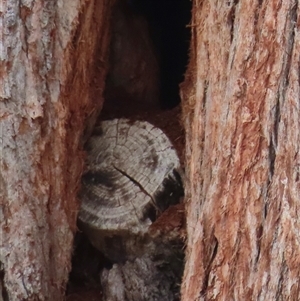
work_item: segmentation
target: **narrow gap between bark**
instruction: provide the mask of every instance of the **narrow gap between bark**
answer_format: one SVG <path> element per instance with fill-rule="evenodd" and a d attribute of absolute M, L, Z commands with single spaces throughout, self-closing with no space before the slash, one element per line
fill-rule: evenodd
<path fill-rule="evenodd" d="M 287 48 L 285 52 L 285 57 L 283 60 L 283 74 L 279 86 L 275 108 L 274 117 L 274 128 L 269 149 L 270 171 L 270 177 L 272 178 L 274 173 L 276 156 L 276 152 L 278 141 L 278 130 L 280 122 L 281 116 L 281 107 L 285 101 L 287 88 L 289 84 L 289 73 L 292 56 L 293 52 L 295 31 L 295 27 L 297 23 L 297 16 L 298 2 L 297 0 L 291 9 L 289 14 L 290 18 L 288 20 L 290 21 L 286 23 L 287 40 L 288 41 Z"/>
<path fill-rule="evenodd" d="M 179 90 L 179 85 L 184 79 L 184 75 L 188 62 L 188 57 L 190 38 L 190 27 L 187 26 L 191 18 L 192 1 L 186 0 L 117 0 L 115 14 L 108 26 L 112 27 L 112 36 L 110 62 L 105 62 L 109 67 L 104 94 L 105 103 L 100 116 L 100 121 L 105 119 L 126 118 L 133 120 L 146 120 L 163 130 L 173 143 L 183 164 L 184 131 L 180 123 L 181 114 Z M 83 236 L 80 232 L 76 238 L 75 253 L 69 286 L 69 292 L 74 291 L 73 283 L 83 282 L 86 291 L 98 287 L 99 275 L 99 270 L 105 267 L 111 267 L 112 263 L 96 251 Z M 151 197 L 155 210 L 160 212 L 152 197 L 139 183 L 124 171 L 116 167 L 118 171 L 139 187 L 142 192 Z M 103 68 L 103 62 L 100 63 L 98 68 Z"/>
<path fill-rule="evenodd" d="M 2 262 L 0 262 L 0 300 L 7 301 L 9 301 L 8 296 L 8 294 L 5 287 L 4 282 L 4 270 L 2 264 Z"/>

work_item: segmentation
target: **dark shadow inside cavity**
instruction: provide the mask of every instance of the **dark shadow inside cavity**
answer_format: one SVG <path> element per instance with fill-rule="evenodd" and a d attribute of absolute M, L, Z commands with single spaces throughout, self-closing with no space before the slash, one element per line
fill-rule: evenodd
<path fill-rule="evenodd" d="M 72 269 L 69 276 L 69 280 L 67 290 L 67 294 L 71 294 L 84 287 L 87 288 L 96 288 L 100 286 L 99 279 L 99 275 L 100 271 L 104 268 L 110 269 L 112 265 L 111 261 L 105 257 L 102 253 L 92 246 L 87 237 L 81 232 L 77 232 L 74 239 L 74 249 L 72 259 Z"/>
<path fill-rule="evenodd" d="M 189 25 L 191 17 L 192 0 L 117 0 L 112 21 L 112 37 L 110 53 L 110 67 L 107 79 L 104 108 L 108 106 L 118 107 L 126 103 L 130 105 L 149 107 L 156 105 L 163 109 L 171 109 L 180 104 L 179 85 L 184 79 L 184 75 L 188 62 L 188 58 L 190 38 L 190 30 Z"/>
<path fill-rule="evenodd" d="M 145 15 L 149 23 L 150 33 L 158 52 L 160 65 L 160 99 L 161 107 L 165 109 L 171 109 L 180 103 L 179 89 L 179 85 L 183 80 L 188 61 L 188 55 L 190 39 L 190 29 L 187 25 L 190 23 L 191 17 L 192 1 L 188 0 L 130 0 L 132 8 Z"/>
<path fill-rule="evenodd" d="M 152 224 L 157 218 L 157 215 L 158 213 L 156 208 L 155 207 L 152 203 L 150 203 L 144 208 L 143 217 L 143 221 L 147 219 L 147 218 L 151 220 Z"/>
<path fill-rule="evenodd" d="M 138 115 L 140 111 L 148 108 L 171 109 L 180 104 L 179 85 L 183 80 L 188 61 L 188 54 L 190 39 L 190 29 L 188 25 L 191 18 L 192 1 L 188 0 L 115 0 L 120 10 L 111 20 L 112 25 L 120 12 L 124 22 L 133 30 L 125 32 L 124 40 L 133 39 L 132 47 L 126 52 L 123 47 L 117 57 L 116 64 L 120 58 L 125 57 L 124 66 L 129 70 L 137 70 L 137 72 L 126 74 L 126 68 L 114 79 L 111 75 L 112 70 L 109 68 L 104 95 L 105 102 L 101 115 L 106 118 L 124 117 L 124 111 L 128 111 L 125 115 L 133 116 Z M 99 287 L 99 272 L 104 268 L 111 268 L 113 263 L 109 260 L 99 251 L 93 247 L 82 233 L 78 233 L 75 239 L 71 273 L 68 288 L 69 293 L 79 286 L 90 287 Z M 153 223 L 159 215 L 156 206 L 163 212 L 170 205 L 178 202 L 178 195 L 183 195 L 183 189 L 181 183 L 175 190 L 174 201 L 165 203 L 166 195 L 174 192 L 168 188 L 171 184 L 167 182 L 165 192 L 156 196 L 155 205 L 145 209 L 145 219 L 149 218 Z M 86 178 L 93 177 L 97 183 L 105 183 L 110 187 L 110 181 L 100 174 L 86 174 Z M 137 47 L 136 38 L 140 33 L 142 42 L 145 35 L 150 40 L 145 44 L 141 43 L 141 48 Z M 126 65 L 128 57 L 137 57 L 136 66 Z M 147 57 L 143 56 L 143 52 L 154 57 L 149 59 L 148 65 L 143 66 L 144 58 L 147 62 Z M 144 79 L 152 79 L 145 89 L 139 87 L 143 84 Z M 180 259 L 178 273 L 182 275 L 183 263 Z M 148 73 L 147 68 L 152 66 L 153 58 L 158 70 L 152 68 Z M 183 255 L 182 245 L 178 249 L 179 254 L 176 259 Z M 142 81 L 140 83 L 137 76 L 141 72 Z M 122 78 L 122 72 L 125 72 L 125 79 Z M 133 82 L 133 89 L 129 88 Z M 109 67 L 113 66 L 109 61 Z M 129 52 L 128 56 L 124 55 Z M 108 115 L 105 116 L 106 110 Z M 97 134 L 101 135 L 101 131 Z"/>
<path fill-rule="evenodd" d="M 155 202 L 157 206 L 160 210 L 162 212 L 172 205 L 179 204 L 180 200 L 184 195 L 184 190 L 181 178 L 179 174 L 176 170 L 173 170 L 173 175 L 166 178 L 165 178 L 162 184 L 163 188 L 160 192 L 155 195 Z"/>

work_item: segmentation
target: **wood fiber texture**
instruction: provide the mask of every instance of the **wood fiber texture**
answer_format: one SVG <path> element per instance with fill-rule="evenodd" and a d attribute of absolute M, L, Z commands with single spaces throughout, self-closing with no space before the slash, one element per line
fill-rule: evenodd
<path fill-rule="evenodd" d="M 114 261 L 120 261 L 121 254 L 123 259 L 138 255 L 140 246 L 152 222 L 169 206 L 178 202 L 183 193 L 180 175 L 180 162 L 175 150 L 167 137 L 161 130 L 146 122 L 138 121 L 131 123 L 125 119 L 115 119 L 108 121 L 103 121 L 97 135 L 93 135 L 87 143 L 87 172 L 83 175 L 82 188 L 80 195 L 82 202 L 79 218 L 85 229 L 90 228 L 86 231 L 93 244 L 109 258 Z M 115 254 L 110 246 L 109 237 L 115 237 L 115 241 L 122 240 L 120 248 Z"/>
<path fill-rule="evenodd" d="M 300 185 L 299 178 L 300 154 L 299 150 L 300 142 L 299 64 L 300 38 L 299 25 L 300 9 L 298 1 L 206 1 L 194 0 L 193 4 L 191 60 L 185 82 L 182 86 L 184 120 L 186 131 L 186 163 L 187 181 L 186 185 L 187 229 L 188 234 L 185 273 L 182 285 L 182 300 L 300 300 L 299 280 L 300 273 L 299 266 L 300 262 L 299 235 L 300 231 L 299 208 Z"/>
<path fill-rule="evenodd" d="M 101 274 L 101 282 L 104 292 L 103 298 L 107 301 L 143 300 L 152 301 L 158 300 L 165 301 L 173 301 L 178 294 L 178 283 L 182 274 L 182 243 L 179 230 L 180 218 L 173 228 L 165 233 L 159 225 L 168 225 L 167 221 L 161 222 L 155 227 L 156 218 L 161 219 L 169 206 L 179 203 L 180 199 L 183 195 L 183 189 L 180 175 L 181 171 L 180 162 L 176 152 L 166 135 L 158 128 L 145 121 L 139 121 L 131 122 L 126 119 L 115 119 L 102 122 L 100 127 L 95 129 L 94 133 L 87 143 L 87 169 L 82 178 L 82 189 L 79 195 L 82 201 L 81 210 L 79 216 L 80 225 L 94 246 L 100 250 L 113 264 L 112 269 L 108 270 L 104 269 Z"/>

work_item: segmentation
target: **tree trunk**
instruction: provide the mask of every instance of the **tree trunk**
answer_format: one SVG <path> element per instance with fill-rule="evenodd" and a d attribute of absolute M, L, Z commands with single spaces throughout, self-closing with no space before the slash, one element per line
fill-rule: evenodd
<path fill-rule="evenodd" d="M 299 243 L 300 224 L 298 215 L 300 186 L 299 176 L 300 160 L 300 116 L 299 61 L 300 45 L 299 18 L 300 10 L 298 1 L 289 0 L 285 1 L 206 1 L 194 0 L 193 4 L 191 61 L 185 82 L 182 86 L 186 139 L 187 185 L 186 189 L 187 227 L 188 234 L 185 272 L 182 287 L 182 300 L 299 300 L 300 254 Z"/>
<path fill-rule="evenodd" d="M 187 253 L 185 273 L 182 285 L 182 300 L 299 300 L 300 296 L 298 284 L 300 259 L 299 242 L 300 224 L 298 220 L 300 123 L 299 55 L 300 51 L 299 18 L 299 3 L 293 0 L 247 1 L 209 1 L 193 0 L 191 61 L 182 89 L 184 113 L 183 117 L 186 130 L 186 171 Z M 77 0 L 53 1 L 19 1 L 7 0 L 1 4 L 0 124 L 1 147 L 0 152 L 0 291 L 4 300 L 62 300 L 70 264 L 70 257 L 78 207 L 76 197 L 83 162 L 80 147 L 88 134 L 102 105 L 102 97 L 97 104 L 91 102 L 95 58 L 97 46 L 101 47 L 97 58 L 102 77 L 98 83 L 97 92 L 101 96 L 106 69 L 110 8 L 113 1 L 81 1 Z M 84 134 L 86 118 L 90 122 Z"/>
<path fill-rule="evenodd" d="M 102 104 L 101 95 L 98 103 L 91 103 L 91 91 L 96 50 L 100 46 L 97 59 L 101 64 L 102 75 L 97 92 L 100 96 L 104 86 L 105 66 L 108 42 L 108 23 L 112 1 L 81 1 L 77 0 L 55 1 L 20 1 L 8 0 L 1 3 L 1 45 L 0 122 L 1 136 L 0 203 L 0 268 L 3 264 L 4 273 L 0 271 L 0 278 L 4 274 L 4 288 L 0 289 L 4 298 L 10 300 L 62 300 L 69 271 L 73 237 L 78 207 L 76 195 L 83 162 L 80 147 L 86 118 L 89 117 L 91 126 Z"/>

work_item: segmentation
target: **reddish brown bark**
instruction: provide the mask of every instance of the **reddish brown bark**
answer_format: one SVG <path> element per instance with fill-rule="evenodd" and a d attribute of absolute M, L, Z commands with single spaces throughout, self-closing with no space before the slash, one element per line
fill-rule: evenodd
<path fill-rule="evenodd" d="M 299 180 L 300 111 L 299 94 L 299 54 L 300 48 L 299 19 L 300 9 L 297 1 L 203 1 L 195 0 L 193 9 L 191 63 L 182 89 L 184 98 L 184 120 L 187 136 L 186 160 L 187 164 L 187 229 L 188 233 L 186 266 L 182 287 L 182 300 L 299 300 L 300 252 L 299 243 L 300 223 L 298 218 L 300 185 Z"/>
<path fill-rule="evenodd" d="M 0 260 L 4 266 L 4 286 L 10 300 L 62 300 L 70 266 L 73 235 L 78 207 L 76 195 L 82 168 L 82 155 L 80 151 L 85 120 L 99 110 L 102 103 L 101 92 L 104 86 L 105 64 L 102 68 L 103 79 L 99 83 L 99 103 L 91 103 L 91 88 L 97 46 L 101 46 L 98 60 L 105 62 L 108 45 L 108 21 L 112 1 L 78 1 L 74 0 L 60 1 L 25 1 L 21 3 L 8 0 L 2 4 L 2 62 L 0 66 L 1 81 L 0 96 L 1 159 L 0 180 L 1 191 L 0 216 Z"/>

